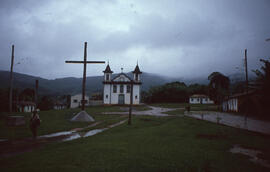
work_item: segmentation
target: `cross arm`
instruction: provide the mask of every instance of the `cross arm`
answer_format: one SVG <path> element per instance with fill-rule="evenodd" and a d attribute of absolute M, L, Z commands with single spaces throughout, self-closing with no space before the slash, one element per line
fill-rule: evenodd
<path fill-rule="evenodd" d="M 84 61 L 64 61 L 67 63 L 85 63 Z M 100 63 L 105 63 L 105 61 L 86 61 L 86 63 Z"/>

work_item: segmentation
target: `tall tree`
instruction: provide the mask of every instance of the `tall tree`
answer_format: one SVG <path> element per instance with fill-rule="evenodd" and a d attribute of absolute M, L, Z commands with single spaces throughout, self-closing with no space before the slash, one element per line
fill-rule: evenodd
<path fill-rule="evenodd" d="M 225 96 L 228 95 L 229 92 L 230 80 L 229 78 L 221 73 L 217 72 L 213 72 L 208 76 L 208 80 L 210 80 L 209 86 L 209 90 L 210 98 L 212 98 L 217 104 L 221 103 Z"/>
<path fill-rule="evenodd" d="M 38 108 L 40 108 L 40 110 L 48 110 L 53 109 L 53 105 L 54 105 L 52 98 L 48 96 L 44 96 L 41 98 L 41 102 L 38 104 Z"/>
<path fill-rule="evenodd" d="M 270 107 L 270 62 L 269 60 L 261 59 L 259 60 L 264 64 L 261 66 L 261 70 L 258 69 L 254 71 L 257 76 L 256 83 L 257 89 L 259 90 L 259 94 L 261 98 L 261 103 L 265 112 L 270 112 L 269 105 Z"/>
<path fill-rule="evenodd" d="M 149 89 L 148 93 L 144 93 L 143 97 L 145 102 L 151 103 L 155 103 L 170 102 L 174 103 L 175 102 L 187 102 L 188 100 L 188 93 L 187 86 L 182 82 L 172 82 L 160 86 L 152 87 Z"/>
<path fill-rule="evenodd" d="M 35 91 L 36 90 L 29 88 L 27 88 L 23 90 L 20 95 L 20 100 L 27 101 L 34 101 Z"/>

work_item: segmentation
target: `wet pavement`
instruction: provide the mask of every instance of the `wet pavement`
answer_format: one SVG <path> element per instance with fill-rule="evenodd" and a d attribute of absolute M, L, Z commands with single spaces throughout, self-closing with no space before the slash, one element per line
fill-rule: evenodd
<path fill-rule="evenodd" d="M 185 110 L 185 115 L 191 117 L 216 123 L 225 125 L 237 128 L 245 129 L 250 131 L 257 132 L 265 134 L 270 134 L 270 122 L 263 121 L 249 118 L 245 118 L 244 116 L 240 116 L 228 113 L 221 112 L 205 111 L 194 111 L 186 112 Z M 143 111 L 132 111 L 132 115 L 142 115 L 157 116 L 161 117 L 166 116 L 172 116 L 164 113 L 170 111 L 171 111 L 179 109 L 184 109 L 182 108 L 164 108 L 151 106 L 147 106 L 151 108 L 151 110 Z M 130 113 L 127 111 L 125 112 L 106 112 L 102 114 L 118 114 L 127 115 Z M 181 116 L 180 113 L 179 115 L 175 115 L 177 116 Z"/>
<path fill-rule="evenodd" d="M 81 138 L 83 138 L 95 135 L 109 129 L 120 125 L 126 122 L 128 120 L 125 120 L 127 119 L 123 120 L 117 123 L 110 125 L 105 128 L 98 129 L 94 129 L 86 132 L 73 132 L 67 135 L 65 135 L 65 138 L 60 140 L 61 141 L 69 141 Z"/>
<path fill-rule="evenodd" d="M 54 133 L 49 134 L 40 136 L 39 135 L 38 139 L 43 138 L 49 138 L 62 136 L 66 136 L 78 134 L 76 133 L 79 132 L 88 128 L 90 128 L 96 126 L 102 122 L 100 121 L 98 122 L 96 122 L 90 125 L 83 128 L 76 128 L 69 131 L 65 131 Z"/>
<path fill-rule="evenodd" d="M 237 128 L 245 129 L 250 131 L 257 132 L 265 134 L 270 134 L 270 122 L 253 119 L 249 118 L 245 118 L 244 116 L 240 116 L 228 113 L 221 112 L 201 111 L 192 111 L 190 112 L 185 112 L 185 115 L 191 117 L 216 123 L 225 125 Z"/>
<path fill-rule="evenodd" d="M 175 110 L 180 109 L 182 108 L 164 108 L 151 106 L 147 106 L 152 109 L 151 110 L 141 111 L 132 111 L 132 115 L 143 115 L 156 116 L 160 116 L 160 117 L 165 116 L 169 116 L 171 115 L 165 114 L 163 113 L 166 112 Z M 121 114 L 125 115 L 129 114 L 128 110 L 127 112 L 105 112 L 102 114 Z"/>
<path fill-rule="evenodd" d="M 260 158 L 258 156 L 259 154 L 263 154 L 263 152 L 262 151 L 248 148 L 245 148 L 238 145 L 234 145 L 234 147 L 229 150 L 232 153 L 245 155 L 249 157 L 250 157 L 249 160 L 257 164 L 261 165 L 265 167 L 270 168 L 270 165 L 268 161 Z"/>

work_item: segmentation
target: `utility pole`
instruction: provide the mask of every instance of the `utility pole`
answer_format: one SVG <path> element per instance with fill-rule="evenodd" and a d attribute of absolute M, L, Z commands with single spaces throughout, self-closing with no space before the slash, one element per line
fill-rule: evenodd
<path fill-rule="evenodd" d="M 131 125 L 131 120 L 132 112 L 133 98 L 133 80 L 131 80 L 131 85 L 130 100 L 129 112 L 128 125 Z"/>
<path fill-rule="evenodd" d="M 36 79 L 35 86 L 35 102 L 36 106 L 35 104 L 35 110 L 37 110 L 38 102 L 38 85 L 39 81 L 37 80 Z"/>
<path fill-rule="evenodd" d="M 246 95 L 248 98 L 248 76 L 247 61 L 247 49 L 245 49 L 245 68 L 246 82 Z M 247 117 L 248 107 L 248 103 L 246 104 L 247 106 L 246 105 L 245 119 L 245 126 L 247 126 Z M 249 100 L 247 97 L 247 102 Z"/>
<path fill-rule="evenodd" d="M 247 60 L 247 49 L 245 49 L 245 68 L 246 82 L 246 93 L 248 93 L 248 73 Z"/>
<path fill-rule="evenodd" d="M 12 45 L 12 50 L 11 61 L 10 76 L 10 83 L 9 98 L 9 112 L 12 113 L 12 102 L 13 104 L 12 99 L 13 85 L 13 70 L 14 56 L 14 45 Z"/>

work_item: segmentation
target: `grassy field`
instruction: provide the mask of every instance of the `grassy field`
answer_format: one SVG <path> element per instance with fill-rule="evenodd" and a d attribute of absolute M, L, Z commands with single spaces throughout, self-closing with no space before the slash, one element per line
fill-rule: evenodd
<path fill-rule="evenodd" d="M 1 171 L 63 171 L 67 172 L 72 171 L 268 171 L 270 170 L 249 161 L 249 157 L 238 154 L 233 154 L 228 151 L 235 144 L 263 151 L 266 159 L 270 154 L 270 138 L 267 136 L 260 135 L 245 131 L 211 123 L 186 117 L 164 117 L 134 116 L 130 127 L 126 123 L 91 137 L 85 138 L 63 143 L 50 143 L 39 149 L 13 157 L 0 159 L 0 163 Z"/>
<path fill-rule="evenodd" d="M 94 122 L 70 122 L 70 119 L 77 114 L 80 110 L 79 108 L 75 109 L 55 110 L 43 111 L 39 112 L 40 119 L 42 120 L 40 127 L 38 129 L 38 134 L 41 135 L 62 131 L 67 131 L 74 128 L 85 127 Z M 0 118 L 0 139 L 14 139 L 27 137 L 31 137 L 31 133 L 29 127 L 29 122 L 31 113 L 14 113 L 14 115 L 23 115 L 26 121 L 26 125 L 13 127 L 6 126 L 5 122 L 5 118 Z M 121 120 L 120 115 L 104 115 L 100 113 L 105 112 L 117 112 L 122 111 L 120 106 L 97 106 L 93 107 L 86 107 L 86 111 L 93 116 L 96 121 L 105 121 L 96 127 L 100 127 Z"/>

